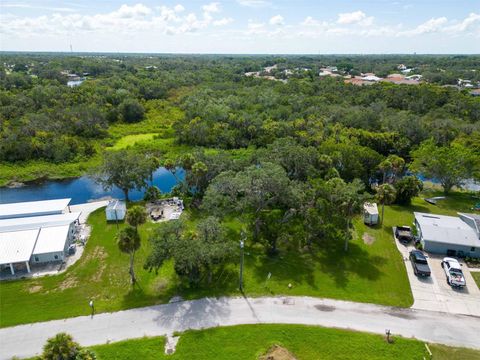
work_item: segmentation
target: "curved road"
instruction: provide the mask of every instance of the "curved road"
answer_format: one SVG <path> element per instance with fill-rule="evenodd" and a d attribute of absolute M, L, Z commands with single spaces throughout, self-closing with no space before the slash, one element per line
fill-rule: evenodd
<path fill-rule="evenodd" d="M 87 316 L 23 325 L 0 329 L 0 359 L 9 359 L 14 356 L 23 357 L 31 357 L 40 353 L 46 339 L 60 332 L 70 333 L 82 345 L 87 346 L 101 344 L 133 338 L 171 334 L 176 331 L 242 324 L 276 323 L 318 325 L 384 334 L 386 329 L 390 329 L 392 334 L 415 338 L 425 341 L 480 349 L 480 317 L 457 315 L 439 312 L 391 307 L 335 300 L 306 297 L 293 297 L 231 298 L 223 297 L 186 301 L 96 315 L 92 318 Z"/>

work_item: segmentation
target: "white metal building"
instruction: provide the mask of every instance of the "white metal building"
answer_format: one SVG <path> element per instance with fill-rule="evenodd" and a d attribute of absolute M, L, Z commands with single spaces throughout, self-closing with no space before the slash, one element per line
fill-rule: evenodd
<path fill-rule="evenodd" d="M 63 213 L 68 206 L 70 199 L 60 199 L 63 201 L 46 201 L 23 203 L 1 204 L 0 233 L 0 268 L 9 267 L 13 276 L 16 267 L 25 267 L 29 273 L 31 263 L 43 263 L 64 260 L 69 246 L 74 238 L 75 228 L 81 213 Z M 28 208 L 25 204 L 30 204 Z"/>
<path fill-rule="evenodd" d="M 434 253 L 445 254 L 451 256 L 461 256 L 480 257 L 480 234 L 479 229 L 480 219 L 475 219 L 476 214 L 458 214 L 458 217 L 415 212 L 415 223 L 420 241 L 425 250 Z"/>
<path fill-rule="evenodd" d="M 51 215 L 56 214 L 60 214 L 64 213 L 69 204 L 72 199 L 66 198 L 64 199 L 60 199 L 40 201 L 0 204 L 0 219 L 19 218 L 35 216 Z"/>

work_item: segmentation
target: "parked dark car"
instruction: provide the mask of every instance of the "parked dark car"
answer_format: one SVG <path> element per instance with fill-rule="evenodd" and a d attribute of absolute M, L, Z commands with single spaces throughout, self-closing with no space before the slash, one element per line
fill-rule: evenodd
<path fill-rule="evenodd" d="M 399 241 L 403 243 L 409 243 L 414 239 L 413 234 L 411 228 L 407 226 L 397 226 L 395 232 L 395 236 L 398 240 Z"/>
<path fill-rule="evenodd" d="M 412 250 L 409 257 L 412 264 L 413 269 L 416 276 L 421 276 L 428 277 L 431 275 L 431 271 L 428 264 L 427 259 L 423 253 L 419 250 Z"/>

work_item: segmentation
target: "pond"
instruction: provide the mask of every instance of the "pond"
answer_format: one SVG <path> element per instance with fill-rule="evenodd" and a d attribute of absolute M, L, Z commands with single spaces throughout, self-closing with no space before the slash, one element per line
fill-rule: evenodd
<path fill-rule="evenodd" d="M 40 182 L 29 183 L 24 186 L 16 188 L 0 188 L 0 203 L 6 203 L 32 201 L 44 200 L 62 198 L 72 198 L 71 205 L 85 203 L 93 200 L 110 197 L 124 199 L 124 194 L 120 189 L 115 188 L 110 191 L 106 191 L 92 179 L 86 175 L 78 178 L 65 180 L 48 180 Z M 169 171 L 164 168 L 159 168 L 154 172 L 153 183 L 163 192 L 170 192 L 173 187 L 177 184 L 177 180 Z M 129 198 L 134 201 L 143 199 L 144 191 L 131 190 L 129 193 Z M 185 174 L 182 168 L 177 171 L 177 176 L 180 180 L 184 179 Z"/>

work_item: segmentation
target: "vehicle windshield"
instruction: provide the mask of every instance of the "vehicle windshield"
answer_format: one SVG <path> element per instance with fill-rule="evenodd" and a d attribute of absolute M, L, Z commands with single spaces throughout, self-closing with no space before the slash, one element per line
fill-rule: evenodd
<path fill-rule="evenodd" d="M 423 264 L 427 265 L 428 264 L 426 259 L 418 258 L 416 258 L 416 263 Z"/>
<path fill-rule="evenodd" d="M 461 276 L 463 275 L 461 270 L 459 269 L 450 269 L 450 272 L 452 275 Z"/>

